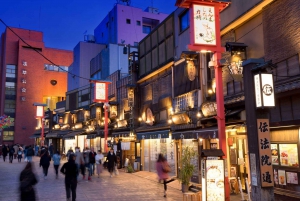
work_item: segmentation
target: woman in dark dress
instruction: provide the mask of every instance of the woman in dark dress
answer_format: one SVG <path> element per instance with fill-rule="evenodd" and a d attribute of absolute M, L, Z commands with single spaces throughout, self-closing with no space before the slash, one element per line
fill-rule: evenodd
<path fill-rule="evenodd" d="M 40 168 L 41 166 L 43 167 L 44 179 L 48 178 L 47 177 L 48 171 L 49 165 L 50 167 L 50 162 L 51 158 L 49 154 L 48 150 L 46 150 L 42 152 L 40 160 Z"/>
<path fill-rule="evenodd" d="M 36 200 L 35 193 L 33 186 L 34 185 L 38 182 L 32 170 L 32 163 L 30 162 L 28 162 L 23 170 L 20 175 L 20 200 L 23 201 L 34 201 Z"/>
<path fill-rule="evenodd" d="M 114 176 L 113 175 L 114 168 L 117 161 L 116 160 L 116 156 L 113 149 L 112 148 L 108 154 L 107 155 L 107 159 L 106 157 L 108 171 L 110 172 L 110 177 Z"/>

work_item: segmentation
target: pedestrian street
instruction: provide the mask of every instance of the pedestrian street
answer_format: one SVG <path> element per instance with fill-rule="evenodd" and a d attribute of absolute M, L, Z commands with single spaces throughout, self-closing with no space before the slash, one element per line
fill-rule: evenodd
<path fill-rule="evenodd" d="M 119 175 L 110 178 L 109 174 L 105 168 L 99 179 L 97 176 L 93 176 L 91 181 L 83 180 L 81 175 L 79 178 L 79 182 L 77 186 L 77 201 L 111 200 L 112 201 L 124 201 L 157 200 L 176 201 L 182 200 L 182 194 L 180 190 L 169 186 L 168 189 L 168 193 L 166 198 L 163 197 L 163 184 L 158 183 L 157 181 L 149 180 L 143 177 L 137 176 L 134 174 L 126 173 L 122 170 L 119 170 Z M 34 171 L 39 181 L 35 187 L 36 194 L 39 201 L 66 201 L 66 196 L 64 184 L 64 175 L 60 174 L 58 179 L 56 180 L 52 160 L 50 165 L 47 179 L 43 178 L 42 168 L 39 167 L 39 157 L 34 157 Z M 15 201 L 19 200 L 19 194 L 18 189 L 19 183 L 18 181 L 20 173 L 25 166 L 26 162 L 22 161 L 20 164 L 15 159 L 12 164 L 7 161 L 5 163 L 1 157 L 0 160 L 0 201 Z M 177 180 L 173 182 L 179 183 Z"/>

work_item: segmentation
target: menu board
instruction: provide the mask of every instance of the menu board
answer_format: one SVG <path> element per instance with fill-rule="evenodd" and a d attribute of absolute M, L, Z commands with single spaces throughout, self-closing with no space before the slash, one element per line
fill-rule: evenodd
<path fill-rule="evenodd" d="M 287 180 L 286 182 L 289 183 L 294 184 L 298 184 L 298 176 L 296 172 L 286 172 Z"/>
<path fill-rule="evenodd" d="M 271 148 L 272 160 L 272 164 L 275 165 L 279 165 L 279 160 L 278 153 L 279 155 L 278 146 L 277 144 L 271 144 Z"/>
<path fill-rule="evenodd" d="M 285 170 L 278 170 L 279 185 L 286 185 L 286 183 Z"/>
<path fill-rule="evenodd" d="M 299 167 L 298 156 L 297 144 L 279 144 L 280 162 L 281 165 L 284 166 Z"/>
<path fill-rule="evenodd" d="M 207 201 L 224 201 L 225 199 L 224 180 L 224 161 L 222 160 L 206 160 L 206 187 Z"/>

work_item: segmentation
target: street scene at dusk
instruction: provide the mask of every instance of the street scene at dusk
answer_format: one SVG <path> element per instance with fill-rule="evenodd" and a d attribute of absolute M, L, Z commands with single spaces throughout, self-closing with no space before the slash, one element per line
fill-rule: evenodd
<path fill-rule="evenodd" d="M 300 97 L 300 24 L 300 1 L 258 0 L 117 0 L 84 2 L 77 0 L 63 2 L 57 1 L 0 0 L 0 196 L 0 200 L 23 201 L 65 200 L 69 201 L 108 200 L 240 201 L 265 201 L 300 200 Z"/>

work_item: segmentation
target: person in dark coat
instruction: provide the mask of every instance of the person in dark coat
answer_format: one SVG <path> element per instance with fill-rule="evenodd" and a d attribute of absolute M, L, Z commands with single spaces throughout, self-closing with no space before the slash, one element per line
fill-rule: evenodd
<path fill-rule="evenodd" d="M 27 148 L 26 154 L 27 160 L 28 162 L 32 162 L 32 158 L 34 155 L 34 151 L 31 145 Z"/>
<path fill-rule="evenodd" d="M 50 165 L 51 158 L 48 151 L 44 151 L 41 155 L 40 162 L 40 168 L 41 166 L 43 167 L 44 179 L 47 179 L 48 169 Z"/>
<path fill-rule="evenodd" d="M 106 159 L 108 171 L 110 172 L 110 177 L 114 176 L 113 175 L 113 172 L 115 167 L 116 161 L 117 163 L 116 158 L 116 156 L 113 149 L 111 147 L 109 154 L 108 152 L 107 157 Z"/>
<path fill-rule="evenodd" d="M 14 150 L 13 145 L 11 145 L 9 149 L 9 159 L 10 163 L 12 163 L 14 154 L 15 152 L 15 148 Z"/>
<path fill-rule="evenodd" d="M 94 148 L 91 148 L 91 151 L 89 153 L 89 160 L 90 166 L 89 164 L 90 168 L 90 172 L 89 176 L 92 177 L 90 176 L 94 175 L 95 169 L 95 156 L 97 155 L 95 151 L 94 152 Z"/>
<path fill-rule="evenodd" d="M 72 191 L 72 201 L 75 201 L 76 199 L 77 178 L 78 171 L 77 164 L 76 165 L 75 160 L 76 156 L 73 154 L 71 154 L 70 153 L 68 162 L 65 163 L 60 170 L 61 173 L 65 175 L 65 184 L 67 200 L 69 201 L 71 200 L 71 196 L 70 194 Z"/>
<path fill-rule="evenodd" d="M 2 149 L 3 161 L 5 162 L 7 154 L 8 154 L 9 150 L 8 146 L 6 145 L 4 145 Z"/>
<path fill-rule="evenodd" d="M 51 143 L 49 147 L 49 150 L 51 158 L 53 157 L 54 151 L 53 143 Z"/>
<path fill-rule="evenodd" d="M 23 171 L 21 172 L 19 180 L 20 180 L 20 188 L 19 186 L 20 194 L 20 200 L 23 201 L 34 201 L 36 200 L 35 193 L 33 186 L 34 185 L 38 182 L 35 175 L 32 170 L 32 163 L 30 162 L 28 162 L 25 167 Z"/>

